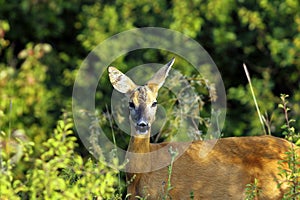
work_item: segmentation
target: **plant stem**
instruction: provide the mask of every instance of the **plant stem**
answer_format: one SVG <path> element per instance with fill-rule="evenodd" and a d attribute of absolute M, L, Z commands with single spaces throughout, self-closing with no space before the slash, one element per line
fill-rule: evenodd
<path fill-rule="evenodd" d="M 250 88 L 254 101 L 258 115 L 259 116 L 260 122 L 262 126 L 263 132 L 264 130 L 265 135 L 267 135 L 267 133 L 263 122 L 263 118 L 260 112 L 260 111 L 255 95 L 251 81 L 251 79 L 249 73 L 245 64 L 243 64 L 244 70 L 246 74 L 249 84 Z"/>

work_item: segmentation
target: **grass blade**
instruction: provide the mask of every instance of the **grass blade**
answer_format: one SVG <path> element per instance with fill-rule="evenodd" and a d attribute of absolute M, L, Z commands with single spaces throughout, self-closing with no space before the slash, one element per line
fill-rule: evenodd
<path fill-rule="evenodd" d="M 252 95 L 256 108 L 259 118 L 261 124 L 265 135 L 267 135 L 267 134 L 264 124 L 263 120 L 263 116 L 261 114 L 256 98 L 253 88 L 251 81 L 251 79 L 247 68 L 244 62 L 243 64 L 244 70 L 249 83 L 250 88 Z"/>

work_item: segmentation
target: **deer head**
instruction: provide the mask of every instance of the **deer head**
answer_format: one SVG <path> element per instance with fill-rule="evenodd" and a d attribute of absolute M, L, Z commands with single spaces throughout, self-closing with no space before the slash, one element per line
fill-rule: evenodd
<path fill-rule="evenodd" d="M 149 81 L 145 85 L 141 86 L 137 85 L 127 76 L 114 67 L 110 67 L 108 69 L 110 81 L 115 89 L 120 92 L 124 94 L 128 97 L 128 103 L 130 115 L 129 116 L 131 128 L 131 132 L 132 136 L 137 137 L 149 137 L 151 126 L 155 118 L 157 107 L 157 99 L 158 90 L 162 87 L 169 72 L 173 64 L 175 59 L 173 59 L 157 71 Z"/>

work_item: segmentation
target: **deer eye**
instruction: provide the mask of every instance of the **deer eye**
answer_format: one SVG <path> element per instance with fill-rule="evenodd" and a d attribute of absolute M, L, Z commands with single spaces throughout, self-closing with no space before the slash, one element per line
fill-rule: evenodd
<path fill-rule="evenodd" d="M 151 107 L 156 107 L 157 106 L 157 102 L 156 101 L 152 103 Z"/>
<path fill-rule="evenodd" d="M 135 107 L 134 103 L 133 102 L 129 102 L 129 108 L 134 109 Z"/>

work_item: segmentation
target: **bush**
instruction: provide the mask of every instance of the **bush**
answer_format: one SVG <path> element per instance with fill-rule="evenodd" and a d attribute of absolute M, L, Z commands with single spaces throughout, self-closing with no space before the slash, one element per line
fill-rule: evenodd
<path fill-rule="evenodd" d="M 91 158 L 85 160 L 75 152 L 75 147 L 77 146 L 76 139 L 72 131 L 73 125 L 71 118 L 64 114 L 62 119 L 58 121 L 57 126 L 52 135 L 42 146 L 39 150 L 40 155 L 34 157 L 33 151 L 36 147 L 34 143 L 20 140 L 13 141 L 14 145 L 20 147 L 23 155 L 19 160 L 13 160 L 14 154 L 8 151 L 12 142 L 12 138 L 4 137 L 8 134 L 1 133 L 1 144 L 5 146 L 7 151 L 1 151 L 0 168 L 1 173 L 0 180 L 0 193 L 1 199 L 91 199 L 95 197 L 110 199 L 117 196 L 115 194 L 117 190 L 118 180 L 117 176 L 118 172 L 109 168 L 102 163 L 91 159 Z M 19 163 L 25 163 L 27 167 L 24 172 L 24 177 L 14 171 L 19 167 Z"/>

